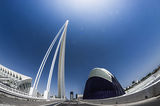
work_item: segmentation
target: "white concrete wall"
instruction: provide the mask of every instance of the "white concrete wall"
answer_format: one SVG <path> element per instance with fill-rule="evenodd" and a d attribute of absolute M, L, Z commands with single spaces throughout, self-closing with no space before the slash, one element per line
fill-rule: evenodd
<path fill-rule="evenodd" d="M 156 73 L 152 75 L 148 78 L 136 85 L 132 88 L 131 88 L 125 92 L 128 93 L 132 93 L 143 90 L 144 89 L 155 82 L 160 79 L 160 71 L 156 72 Z"/>

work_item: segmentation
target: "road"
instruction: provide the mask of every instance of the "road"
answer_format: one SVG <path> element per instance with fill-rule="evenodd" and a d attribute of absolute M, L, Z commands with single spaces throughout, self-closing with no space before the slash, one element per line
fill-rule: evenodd
<path fill-rule="evenodd" d="M 89 104 L 82 103 L 77 101 L 66 101 L 62 103 L 58 103 L 58 104 L 50 104 L 50 105 L 46 105 L 46 106 L 93 106 L 93 105 L 89 105 Z M 94 106 L 95 106 L 95 105 Z"/>
<path fill-rule="evenodd" d="M 21 100 L 14 98 L 8 97 L 4 95 L 0 94 L 0 106 L 98 106 L 98 105 L 95 105 L 95 104 L 87 102 L 85 103 L 81 101 L 64 101 L 66 102 L 62 101 L 54 101 L 56 100 L 52 101 L 31 101 Z M 100 106 L 160 106 L 160 94 L 159 96 L 151 98 L 145 100 L 132 103 L 124 104 L 108 104 L 106 103 L 105 105 L 99 104 L 99 105 Z"/>

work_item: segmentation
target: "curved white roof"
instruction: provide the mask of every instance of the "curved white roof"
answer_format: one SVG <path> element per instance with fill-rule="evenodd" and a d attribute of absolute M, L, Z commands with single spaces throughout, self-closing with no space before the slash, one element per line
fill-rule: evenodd
<path fill-rule="evenodd" d="M 16 79 L 22 81 L 31 82 L 32 80 L 32 78 L 27 76 L 14 71 L 0 64 L 0 71 L 4 73 L 6 73 L 4 74 L 8 76 L 7 77 L 15 78 Z"/>
<path fill-rule="evenodd" d="M 100 77 L 105 79 L 111 82 L 112 82 L 112 77 L 114 77 L 109 71 L 103 68 L 94 68 L 90 73 L 89 78 L 94 77 Z"/>

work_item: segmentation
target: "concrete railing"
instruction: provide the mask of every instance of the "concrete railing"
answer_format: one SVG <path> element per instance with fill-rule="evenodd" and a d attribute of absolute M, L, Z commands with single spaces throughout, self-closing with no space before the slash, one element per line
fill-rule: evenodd
<path fill-rule="evenodd" d="M 160 95 L 160 80 L 159 80 L 154 83 L 150 85 L 144 89 L 140 91 L 132 93 L 133 94 L 124 94 L 126 95 L 111 98 L 103 99 L 85 100 L 81 100 L 84 102 L 98 104 L 122 104 L 135 102 L 147 99 L 153 97 L 158 96 L 156 95 Z"/>
<path fill-rule="evenodd" d="M 3 92 L 5 94 L 11 95 L 11 96 L 20 98 L 31 99 L 38 100 L 36 99 L 40 100 L 44 98 L 42 98 L 32 97 L 28 95 L 28 93 L 23 92 L 10 87 L 5 85 L 1 83 L 0 84 L 0 92 Z"/>
<path fill-rule="evenodd" d="M 23 92 L 10 87 L 1 83 L 0 82 L 0 87 L 6 90 L 8 90 L 12 92 L 18 93 L 24 95 L 28 95 L 28 93 Z"/>

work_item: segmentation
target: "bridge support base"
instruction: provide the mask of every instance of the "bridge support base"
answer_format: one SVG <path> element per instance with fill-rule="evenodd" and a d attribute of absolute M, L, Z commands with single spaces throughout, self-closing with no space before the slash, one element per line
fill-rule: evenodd
<path fill-rule="evenodd" d="M 32 87 L 30 89 L 29 95 L 33 97 L 37 97 L 37 90 Z"/>
<path fill-rule="evenodd" d="M 49 93 L 46 89 L 44 92 L 44 99 L 49 99 Z"/>

